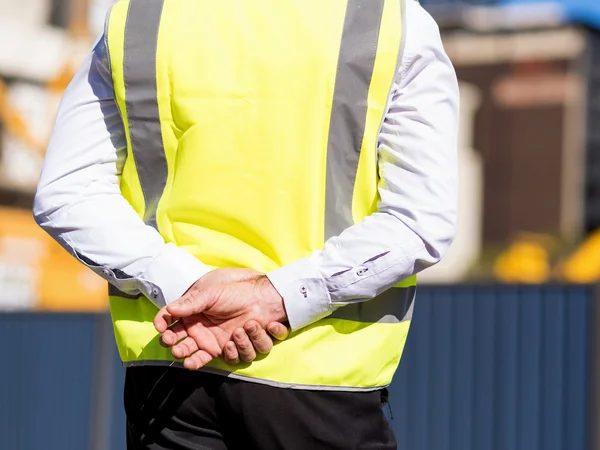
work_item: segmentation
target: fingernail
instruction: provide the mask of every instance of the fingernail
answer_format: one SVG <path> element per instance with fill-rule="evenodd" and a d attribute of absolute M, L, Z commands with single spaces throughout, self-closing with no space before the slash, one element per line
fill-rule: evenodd
<path fill-rule="evenodd" d="M 257 329 L 256 325 L 251 325 L 248 329 L 248 330 L 250 333 L 254 333 L 258 330 Z"/>

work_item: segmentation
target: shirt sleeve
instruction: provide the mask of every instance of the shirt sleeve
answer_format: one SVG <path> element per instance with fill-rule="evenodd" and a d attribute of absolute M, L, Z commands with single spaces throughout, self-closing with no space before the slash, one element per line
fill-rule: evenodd
<path fill-rule="evenodd" d="M 291 329 L 296 330 L 325 317 L 346 304 L 369 300 L 403 280 L 438 262 L 450 245 L 454 236 L 457 211 L 457 153 L 459 102 L 458 85 L 454 69 L 443 48 L 437 24 L 417 2 L 407 1 L 407 42 L 401 66 L 393 87 L 389 106 L 379 138 L 378 152 L 379 188 L 380 199 L 377 212 L 327 241 L 324 249 L 267 274 L 269 279 L 283 297 Z"/>
<path fill-rule="evenodd" d="M 112 82 L 104 38 L 101 37 L 85 60 L 67 89 L 60 105 L 34 202 L 34 216 L 38 224 L 74 256 L 121 291 L 131 295 L 143 294 L 160 308 L 177 299 L 198 279 L 211 270 L 185 250 L 163 240 L 158 231 L 144 223 L 120 192 L 119 180 L 126 155 L 126 140 L 122 121 L 114 98 Z"/>

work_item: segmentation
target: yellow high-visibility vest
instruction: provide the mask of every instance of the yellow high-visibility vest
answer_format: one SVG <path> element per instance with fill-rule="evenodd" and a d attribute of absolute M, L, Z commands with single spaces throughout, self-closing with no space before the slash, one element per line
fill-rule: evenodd
<path fill-rule="evenodd" d="M 404 0 L 122 0 L 113 7 L 107 22 L 106 35 L 116 98 L 126 130 L 128 150 L 121 181 L 121 192 L 148 225 L 155 226 L 167 242 L 174 242 L 211 267 L 246 267 L 268 272 L 322 249 L 326 240 L 375 212 L 378 200 L 377 141 L 402 52 Z M 204 370 L 278 386 L 320 389 L 375 389 L 389 384 L 400 360 L 412 316 L 416 280 L 414 276 L 369 302 L 343 307 L 330 316 L 293 333 L 288 340 L 276 344 L 269 356 L 235 367 L 214 360 Z M 119 351 L 125 365 L 175 363 L 170 351 L 160 346 L 152 321 L 158 309 L 145 297 L 132 298 L 112 290 L 109 302 Z"/>

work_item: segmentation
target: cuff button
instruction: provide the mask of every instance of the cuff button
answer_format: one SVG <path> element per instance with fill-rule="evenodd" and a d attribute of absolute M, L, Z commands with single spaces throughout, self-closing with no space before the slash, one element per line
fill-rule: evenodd
<path fill-rule="evenodd" d="M 306 286 L 301 286 L 299 289 L 300 293 L 305 297 L 303 298 L 307 298 L 307 290 Z"/>

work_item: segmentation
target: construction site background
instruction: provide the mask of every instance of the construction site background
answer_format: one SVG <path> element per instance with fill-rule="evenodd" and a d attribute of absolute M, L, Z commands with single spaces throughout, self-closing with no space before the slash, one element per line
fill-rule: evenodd
<path fill-rule="evenodd" d="M 447 51 L 456 66 L 461 88 L 460 170 L 461 192 L 458 237 L 444 262 L 420 275 L 421 283 L 495 282 L 536 284 L 549 282 L 592 283 L 600 280 L 600 84 L 600 36 L 594 23 L 568 20 L 552 2 L 545 5 L 501 5 L 497 2 L 462 2 L 437 0 L 420 2 L 438 19 Z M 107 307 L 106 283 L 78 263 L 37 227 L 31 216 L 31 204 L 60 97 L 84 57 L 102 31 L 107 11 L 113 0 L 0 0 L 0 161 L 0 309 L 77 310 L 102 310 Z"/>

